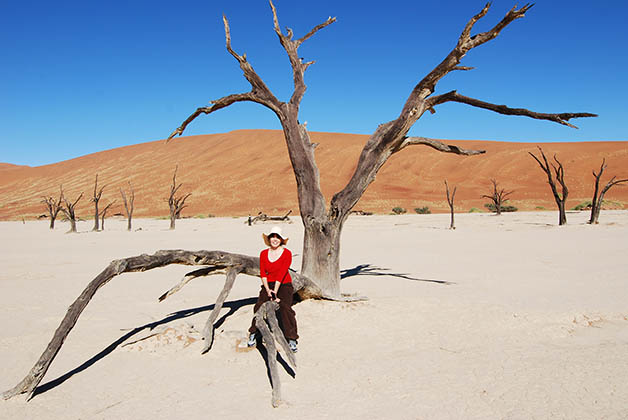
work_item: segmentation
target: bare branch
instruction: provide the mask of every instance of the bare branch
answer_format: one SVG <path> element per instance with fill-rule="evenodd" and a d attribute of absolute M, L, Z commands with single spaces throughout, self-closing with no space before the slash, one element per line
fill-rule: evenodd
<path fill-rule="evenodd" d="M 241 273 L 259 277 L 259 258 L 220 251 L 207 251 L 161 250 L 152 255 L 145 254 L 113 261 L 97 276 L 93 279 L 69 308 L 47 347 L 25 378 L 12 389 L 5 391 L 2 395 L 5 400 L 26 392 L 31 397 L 36 387 L 40 383 L 60 349 L 68 335 L 75 325 L 80 315 L 99 288 L 106 284 L 114 277 L 123 273 L 144 271 L 173 264 L 186 265 L 211 265 L 225 267 L 240 267 Z M 311 280 L 297 273 L 291 272 L 295 291 L 314 284 Z"/>
<path fill-rule="evenodd" d="M 452 101 L 467 104 L 472 106 L 489 110 L 506 115 L 511 115 L 524 116 L 536 119 L 552 121 L 573 128 L 579 128 L 567 122 L 567 121 L 573 118 L 597 117 L 597 114 L 587 113 L 558 113 L 554 114 L 546 113 L 540 113 L 521 108 L 511 108 L 505 105 L 497 105 L 461 95 L 454 91 L 433 97 L 427 100 L 428 106 L 432 107 L 443 103 Z"/>
<path fill-rule="evenodd" d="M 203 331 L 203 335 L 205 342 L 205 344 L 201 352 L 203 354 L 210 350 L 213 344 L 214 336 L 214 323 L 218 317 L 225 301 L 234 284 L 236 277 L 239 272 L 240 267 L 229 267 L 227 270 L 226 280 L 224 286 L 217 299 L 213 309 L 206 323 Z"/>
<path fill-rule="evenodd" d="M 477 150 L 465 149 L 455 145 L 449 145 L 442 142 L 438 140 L 429 138 L 421 137 L 406 137 L 401 145 L 393 152 L 398 152 L 406 147 L 410 145 L 426 145 L 431 147 L 439 151 L 447 153 L 452 153 L 460 155 L 469 155 L 467 156 L 482 154 L 486 152 L 485 150 Z"/>

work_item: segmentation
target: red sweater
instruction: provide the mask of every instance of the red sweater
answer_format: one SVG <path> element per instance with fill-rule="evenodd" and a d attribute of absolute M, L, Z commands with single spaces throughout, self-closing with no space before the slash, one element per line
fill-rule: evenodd
<path fill-rule="evenodd" d="M 268 259 L 268 249 L 262 250 L 260 254 L 260 277 L 266 277 L 269 283 L 278 281 L 282 284 L 288 284 L 293 282 L 289 273 L 289 269 L 292 261 L 292 254 L 288 249 L 284 248 L 282 255 L 276 261 L 272 262 Z"/>

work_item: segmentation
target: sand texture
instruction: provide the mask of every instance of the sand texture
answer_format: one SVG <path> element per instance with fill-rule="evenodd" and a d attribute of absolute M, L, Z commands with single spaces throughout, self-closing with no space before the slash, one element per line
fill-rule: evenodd
<path fill-rule="evenodd" d="M 295 305 L 300 335 L 296 378 L 281 370 L 284 403 L 274 410 L 270 405 L 271 389 L 263 359 L 259 351 L 236 352 L 236 342 L 245 336 L 260 280 L 240 275 L 221 313 L 213 350 L 201 356 L 200 332 L 223 285 L 224 275 L 198 279 L 160 304 L 156 299 L 190 271 L 190 267 L 172 266 L 140 273 L 121 274 L 101 289 L 83 312 L 30 403 L 22 395 L 0 403 L 1 419 L 172 419 L 176 418 L 263 419 L 628 419 L 628 244 L 628 211 L 602 211 L 599 226 L 586 225 L 587 213 L 568 213 L 569 225 L 557 227 L 557 212 L 522 212 L 497 215 L 459 213 L 455 232 L 448 229 L 449 215 L 350 216 L 343 232 L 341 258 L 342 290 L 369 296 L 367 302 L 349 303 L 306 301 Z M 167 220 L 136 219 L 134 232 L 125 232 L 125 220 L 108 220 L 105 232 L 91 232 L 91 222 L 78 223 L 79 234 L 66 234 L 66 222 L 49 232 L 46 221 L 0 222 L 0 390 L 7 390 L 21 380 L 39 357 L 68 308 L 84 288 L 111 260 L 163 249 L 216 249 L 254 255 L 262 248 L 261 235 L 270 225 L 246 226 L 243 218 L 180 219 L 175 231 L 169 231 Z M 298 219 L 283 226 L 294 254 L 293 268 L 300 269 L 303 228 Z"/>
<path fill-rule="evenodd" d="M 229 216 L 244 216 L 261 212 L 271 215 L 283 214 L 289 210 L 298 215 L 296 184 L 282 132 L 277 130 L 238 130 L 230 133 L 181 137 L 167 143 L 161 140 L 108 150 L 53 164 L 33 168 L 0 163 L 0 220 L 32 219 L 47 212 L 41 202 L 43 195 L 58 196 L 60 184 L 73 202 L 82 191 L 85 195 L 77 207 L 79 217 L 89 218 L 94 210 L 90 202 L 97 173 L 100 185 L 106 185 L 100 205 L 116 201 L 108 215 L 124 212 L 119 190 L 131 182 L 136 191 L 135 212 L 136 217 L 159 217 L 168 215 L 167 201 L 174 169 L 178 165 L 178 181 L 183 183 L 180 193 L 192 193 L 182 214 L 185 218 L 204 215 Z M 602 178 L 603 185 L 613 176 L 628 178 L 628 142 L 531 143 L 443 140 L 464 148 L 486 150 L 486 155 L 462 156 L 438 152 L 426 146 L 412 146 L 392 156 L 382 168 L 354 209 L 388 215 L 393 207 L 400 206 L 413 213 L 413 209 L 428 206 L 433 213 L 449 211 L 446 200 L 444 180 L 457 187 L 456 202 L 459 211 L 467 212 L 474 207 L 483 210 L 487 200 L 480 197 L 491 192 L 491 179 L 497 180 L 501 188 L 514 191 L 509 202 L 523 211 L 556 209 L 545 175 L 527 152 L 538 153 L 537 146 L 541 145 L 549 159 L 556 154 L 565 167 L 565 181 L 570 191 L 567 202 L 568 209 L 592 198 L 594 181 L 591 171 L 598 170 L 604 158 L 609 166 Z M 311 139 L 317 145 L 315 152 L 321 175 L 321 189 L 327 201 L 345 186 L 351 177 L 368 136 L 349 134 L 312 132 Z M 616 186 L 606 196 L 606 209 L 622 209 L 628 207 L 628 187 Z"/>

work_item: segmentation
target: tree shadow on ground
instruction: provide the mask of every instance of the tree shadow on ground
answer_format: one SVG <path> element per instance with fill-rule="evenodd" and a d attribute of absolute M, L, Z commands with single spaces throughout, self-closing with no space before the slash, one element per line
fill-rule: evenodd
<path fill-rule="evenodd" d="M 444 280 L 433 279 L 415 278 L 406 273 L 398 273 L 390 272 L 390 268 L 384 268 L 373 266 L 370 264 L 362 264 L 350 269 L 341 270 L 341 280 L 350 277 L 362 275 L 375 276 L 388 276 L 400 278 L 408 280 L 426 282 L 448 285 L 454 284 L 456 283 Z"/>
<path fill-rule="evenodd" d="M 183 319 L 196 314 L 213 310 L 214 304 L 199 307 L 181 310 L 170 314 L 163 319 L 134 328 L 110 344 L 104 349 L 77 367 L 57 378 L 37 387 L 34 391 L 31 398 L 48 391 L 60 385 L 76 374 L 85 370 L 114 351 L 120 345 L 138 333 L 146 329 L 152 330 L 157 327 L 179 319 Z M 224 303 L 223 308 L 229 308 L 228 312 L 216 321 L 213 327 L 218 328 L 225 322 L 225 320 L 239 309 L 248 305 L 254 305 L 257 300 L 256 296 L 232 301 Z"/>

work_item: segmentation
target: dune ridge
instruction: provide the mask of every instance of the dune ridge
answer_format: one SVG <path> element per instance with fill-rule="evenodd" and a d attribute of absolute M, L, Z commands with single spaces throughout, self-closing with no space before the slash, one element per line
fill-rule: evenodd
<path fill-rule="evenodd" d="M 127 146 L 91 154 L 54 164 L 32 167 L 0 163 L 0 220 L 31 219 L 45 213 L 41 200 L 44 195 L 57 196 L 61 184 L 67 197 L 73 200 L 83 191 L 84 197 L 76 208 L 80 218 L 89 218 L 93 207 L 89 201 L 97 173 L 100 185 L 106 185 L 101 204 L 117 201 L 108 214 L 123 212 L 119 189 L 132 184 L 136 193 L 134 217 L 159 217 L 168 215 L 167 198 L 174 168 L 178 166 L 177 181 L 183 183 L 180 192 L 192 192 L 182 216 L 189 217 L 204 215 L 229 216 L 255 215 L 259 212 L 282 214 L 289 210 L 298 215 L 296 186 L 282 132 L 278 130 L 238 130 L 227 133 L 181 137 L 167 143 L 161 140 Z M 401 206 L 412 212 L 415 207 L 428 206 L 432 212 L 448 212 L 443 180 L 457 187 L 456 212 L 467 212 L 474 208 L 485 210 L 482 195 L 490 192 L 490 178 L 496 179 L 501 187 L 514 191 L 509 202 L 521 210 L 554 209 L 555 205 L 544 174 L 528 154 L 541 146 L 549 158 L 556 153 L 566 169 L 565 179 L 570 191 L 568 209 L 592 197 L 594 179 L 590 171 L 598 169 L 604 157 L 608 165 L 602 180 L 604 184 L 611 176 L 628 177 L 628 142 L 529 143 L 447 140 L 446 142 L 467 148 L 487 150 L 485 155 L 467 157 L 440 153 L 425 146 L 414 146 L 390 158 L 354 209 L 378 213 L 389 213 L 394 206 Z M 321 175 L 321 187 L 327 201 L 344 186 L 351 176 L 368 135 L 312 132 L 312 142 L 319 143 L 315 151 Z M 615 187 L 606 196 L 609 208 L 624 209 L 628 203 L 628 188 Z"/>

